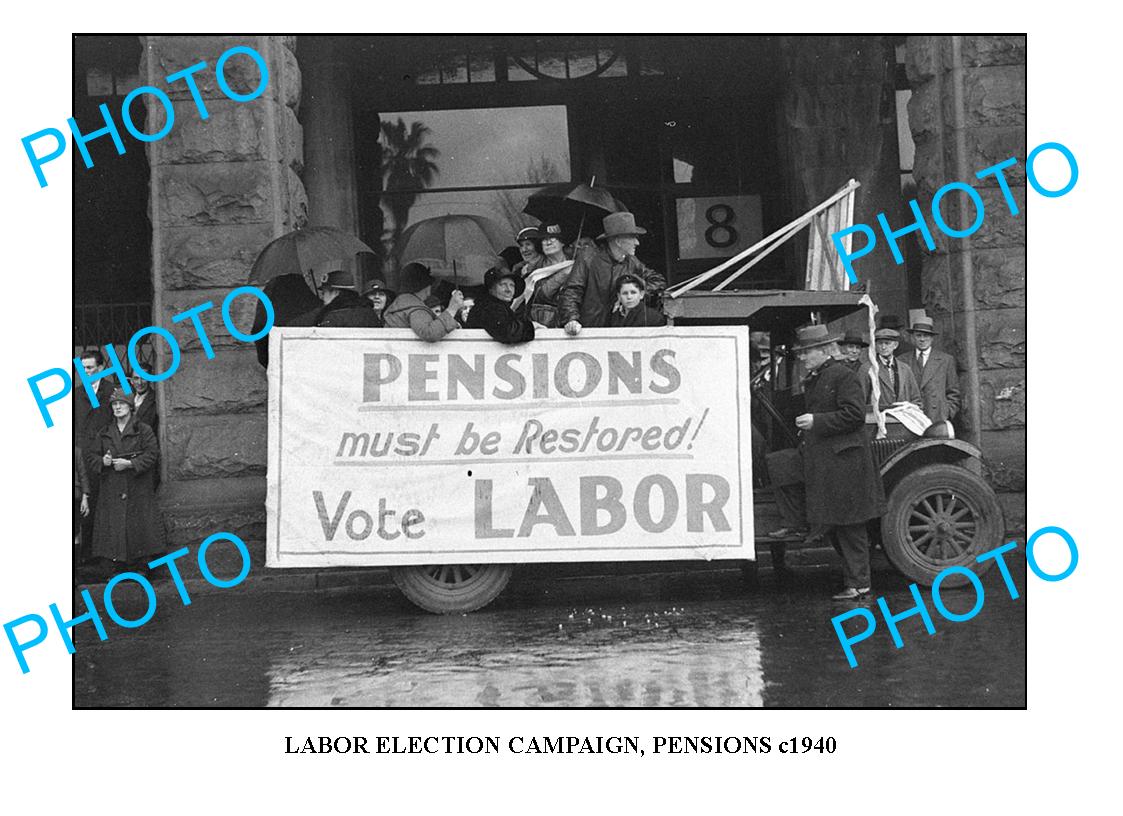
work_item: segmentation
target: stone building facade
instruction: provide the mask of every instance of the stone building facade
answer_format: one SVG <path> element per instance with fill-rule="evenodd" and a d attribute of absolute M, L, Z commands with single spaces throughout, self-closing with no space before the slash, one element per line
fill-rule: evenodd
<path fill-rule="evenodd" d="M 171 87 L 177 123 L 167 138 L 149 145 L 154 317 L 174 333 L 183 353 L 178 373 L 157 389 L 165 486 L 161 492 L 171 544 L 190 544 L 218 530 L 233 531 L 249 541 L 263 541 L 266 457 L 266 378 L 251 345 L 237 342 L 223 326 L 219 307 L 230 289 L 246 284 L 257 252 L 271 240 L 306 223 L 308 205 L 301 176 L 304 160 L 302 129 L 295 116 L 301 99 L 301 76 L 295 53 L 295 37 L 248 38 L 208 37 L 145 37 L 141 74 L 160 86 L 162 78 L 203 60 L 211 68 L 195 75 L 210 118 L 201 121 L 189 91 L 181 82 Z M 266 59 L 270 75 L 265 94 L 245 104 L 228 99 L 217 86 L 213 66 L 229 47 L 248 43 Z M 253 60 L 231 58 L 223 71 L 232 90 L 246 95 L 258 87 L 260 76 Z M 215 305 L 201 316 L 216 355 L 208 360 L 189 321 L 173 325 L 171 316 L 208 301 Z M 233 320 L 245 330 L 251 325 L 255 301 L 248 296 L 235 302 Z M 163 108 L 148 96 L 157 127 L 162 125 Z M 167 355 L 167 347 L 157 344 L 157 355 Z M 158 360 L 158 370 L 165 370 L 168 360 Z"/>
<path fill-rule="evenodd" d="M 231 288 L 246 284 L 256 252 L 272 239 L 309 222 L 358 231 L 354 138 L 347 63 L 320 43 L 292 37 L 176 37 L 144 36 L 141 78 L 160 86 L 165 76 L 205 59 L 212 69 L 196 75 L 211 117 L 201 121 L 186 86 L 172 86 L 177 121 L 169 136 L 148 146 L 154 318 L 174 332 L 184 351 L 178 374 L 158 387 L 164 484 L 161 493 L 172 544 L 191 545 L 218 529 L 236 532 L 260 551 L 264 539 L 266 450 L 266 378 L 250 346 L 234 341 L 223 327 L 218 307 Z M 908 302 L 908 276 L 883 252 L 862 261 L 863 277 L 873 283 L 875 299 L 901 314 L 922 304 L 946 330 L 942 340 L 962 361 L 973 352 L 978 390 L 967 394 L 992 479 L 999 490 L 1011 529 L 1025 528 L 1025 180 L 1021 171 L 1010 181 L 1024 213 L 1009 217 L 992 182 L 981 191 L 987 206 L 987 223 L 970 241 L 950 241 L 937 233 L 938 250 L 923 257 L 923 304 Z M 873 224 L 876 212 L 899 213 L 897 223 L 906 224 L 901 196 L 892 77 L 894 46 L 886 37 L 779 37 L 774 44 L 782 67 L 776 126 L 788 200 L 797 213 L 820 201 L 852 177 L 862 182 L 855 220 Z M 940 186 L 1012 155 L 1025 160 L 1025 38 L 945 37 L 908 38 L 909 120 L 916 143 L 915 175 L 923 208 Z M 227 48 L 250 44 L 267 60 L 271 77 L 264 95 L 246 104 L 229 100 L 216 85 L 212 66 Z M 171 324 L 172 315 L 208 300 L 215 305 L 203 318 L 215 348 L 215 359 L 207 359 L 190 324 Z M 230 59 L 225 73 L 233 89 L 245 93 L 258 86 L 257 67 L 251 60 Z M 255 302 L 243 297 L 235 311 L 235 320 L 248 329 Z M 149 115 L 159 128 L 162 109 L 149 96 Z M 960 174 L 963 148 L 970 173 Z"/>
<path fill-rule="evenodd" d="M 985 206 L 985 218 L 978 232 L 966 239 L 951 239 L 934 229 L 936 251 L 924 254 L 922 280 L 924 306 L 944 329 L 942 344 L 958 358 L 967 390 L 964 410 L 970 422 L 966 430 L 984 451 L 987 474 L 999 494 L 1010 530 L 1026 529 L 1026 175 L 1026 40 L 1024 36 L 926 36 L 907 39 L 908 75 L 913 92 L 909 105 L 909 120 L 916 144 L 914 173 L 922 212 L 930 212 L 933 193 L 947 182 L 963 180 L 977 187 Z M 1012 215 L 993 175 L 979 181 L 974 173 L 1012 157 L 1019 162 L 1004 173 L 1020 213 Z M 962 223 L 957 208 L 964 200 L 952 194 L 941 205 L 949 225 L 970 224 L 975 216 L 971 211 Z M 971 367 L 976 369 L 974 388 L 971 382 Z"/>

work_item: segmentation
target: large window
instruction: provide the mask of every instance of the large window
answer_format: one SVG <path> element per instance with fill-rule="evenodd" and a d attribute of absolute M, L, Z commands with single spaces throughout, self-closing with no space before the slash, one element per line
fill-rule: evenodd
<path fill-rule="evenodd" d="M 670 37 L 441 37 L 427 53 L 419 49 L 396 51 L 396 39 L 369 50 L 382 55 L 384 66 L 370 69 L 382 81 L 356 87 L 361 217 L 364 241 L 379 248 L 383 270 L 392 277 L 403 232 L 418 221 L 450 214 L 490 217 L 513 236 L 519 228 L 537 222 L 521 213 L 529 195 L 544 184 L 594 181 L 622 202 L 646 231 L 637 255 L 675 281 L 704 270 L 741 251 L 787 220 L 775 127 L 777 87 L 770 87 L 761 72 L 770 63 L 767 37 L 747 44 L 734 38 L 707 40 L 710 50 L 683 58 L 684 41 Z M 737 286 L 787 286 L 784 256 L 776 252 Z M 599 221 L 584 232 L 591 237 L 600 233 Z"/>
<path fill-rule="evenodd" d="M 366 161 L 371 177 L 364 181 L 368 194 L 375 191 L 380 209 L 384 258 L 392 267 L 402 232 L 421 220 L 452 214 L 467 214 L 491 219 L 509 233 L 511 245 L 519 228 L 536 222 L 521 212 L 530 193 L 546 184 L 567 181 L 571 178 L 568 117 L 564 105 L 419 111 L 392 111 L 379 114 L 377 161 Z"/>

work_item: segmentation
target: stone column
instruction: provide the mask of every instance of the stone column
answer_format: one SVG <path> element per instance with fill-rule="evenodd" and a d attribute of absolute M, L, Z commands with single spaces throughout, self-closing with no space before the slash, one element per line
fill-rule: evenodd
<path fill-rule="evenodd" d="M 301 55 L 304 63 L 301 120 L 303 124 L 306 162 L 302 177 L 308 196 L 310 225 L 335 227 L 359 235 L 355 148 L 350 87 L 352 69 L 340 59 L 338 46 L 326 37 L 301 37 Z"/>
<path fill-rule="evenodd" d="M 802 213 L 826 199 L 852 177 L 861 183 L 856 198 L 854 223 L 876 224 L 876 214 L 882 212 L 903 223 L 900 189 L 900 166 L 896 132 L 893 76 L 895 61 L 893 50 L 886 37 L 868 36 L 780 37 L 780 58 L 789 78 L 780 108 L 782 145 L 791 185 L 790 193 L 793 214 Z M 878 251 L 859 261 L 860 278 L 870 283 L 872 296 L 884 312 L 907 313 L 907 277 L 905 267 L 895 265 L 889 251 Z M 808 242 L 805 231 L 798 236 L 796 258 L 802 264 Z"/>
<path fill-rule="evenodd" d="M 1026 255 L 1025 108 L 1026 42 L 1024 36 L 960 36 L 959 61 L 954 60 L 951 36 L 921 36 L 907 39 L 907 71 L 913 91 L 909 106 L 910 125 L 916 144 L 914 171 L 922 212 L 929 213 L 934 192 L 950 181 L 965 181 L 978 189 L 986 210 L 981 229 L 966 240 L 950 239 L 931 225 L 937 248 L 923 258 L 923 288 L 925 308 L 945 332 L 936 346 L 956 355 L 962 372 L 968 365 L 967 311 L 974 311 L 979 394 L 965 394 L 965 400 L 978 400 L 980 428 L 965 430 L 976 435 L 984 454 L 987 474 L 1000 495 L 1010 530 L 1025 530 L 1026 441 Z M 974 173 L 1013 156 L 1019 164 L 1005 173 L 1020 213 L 1012 216 L 993 177 L 979 181 Z M 961 195 L 951 194 L 940 204 L 946 222 L 958 227 Z M 960 167 L 956 139 L 961 131 L 966 146 L 965 167 Z M 956 86 L 961 82 L 963 118 L 957 129 Z M 969 262 L 974 284 L 972 292 L 964 292 L 964 269 Z"/>
<path fill-rule="evenodd" d="M 220 307 L 230 289 L 248 283 L 250 268 L 259 250 L 274 238 L 305 223 L 307 206 L 301 179 L 302 135 L 296 116 L 301 84 L 292 37 L 257 37 L 171 36 L 146 38 L 140 73 L 147 84 L 168 89 L 175 106 L 175 123 L 168 136 L 148 146 L 151 170 L 150 211 L 153 233 L 154 319 L 174 333 L 183 352 L 178 373 L 157 387 L 164 483 L 160 494 L 172 546 L 196 546 L 201 539 L 216 531 L 230 531 L 256 543 L 255 560 L 262 554 L 266 460 L 266 378 L 251 345 L 234 340 L 222 322 Z M 249 45 L 266 59 L 270 75 L 265 93 L 250 102 L 236 102 L 223 95 L 214 71 L 219 56 L 234 45 Z M 239 54 L 226 62 L 223 73 L 232 90 L 246 95 L 258 87 L 260 76 L 254 60 Z M 216 356 L 208 360 L 190 323 L 172 324 L 172 315 L 209 301 L 215 306 L 201 316 Z M 194 76 L 210 116 L 203 121 L 183 81 L 167 86 L 164 77 L 202 61 L 208 66 Z M 236 300 L 233 320 L 247 334 L 256 304 L 250 296 Z M 163 110 L 153 97 L 148 97 L 150 132 L 163 125 Z M 168 365 L 168 350 L 157 341 L 159 371 Z"/>

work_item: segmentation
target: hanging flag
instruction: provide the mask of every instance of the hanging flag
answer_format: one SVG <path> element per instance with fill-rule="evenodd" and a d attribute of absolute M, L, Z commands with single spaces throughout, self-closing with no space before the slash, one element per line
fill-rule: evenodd
<path fill-rule="evenodd" d="M 849 280 L 842 262 L 830 237 L 834 233 L 853 226 L 854 206 L 854 184 L 852 180 L 843 190 L 850 188 L 847 193 L 827 208 L 813 216 L 811 223 L 805 281 L 805 290 L 832 291 L 844 291 L 849 289 Z M 848 234 L 842 240 L 845 250 L 850 253 L 852 236 Z"/>

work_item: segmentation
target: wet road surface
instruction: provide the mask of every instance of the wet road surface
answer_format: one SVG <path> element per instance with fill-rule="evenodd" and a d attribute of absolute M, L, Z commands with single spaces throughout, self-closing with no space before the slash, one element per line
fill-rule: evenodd
<path fill-rule="evenodd" d="M 110 640 L 98 643 L 88 623 L 78 628 L 75 661 L 75 706 L 853 706 L 1025 706 L 1026 595 L 1023 560 L 1013 568 L 1022 597 L 1011 600 L 996 569 L 985 575 L 986 599 L 982 610 L 971 622 L 953 623 L 940 618 L 927 598 L 938 634 L 929 637 L 917 615 L 898 623 L 905 646 L 896 650 L 882 620 L 872 638 L 855 646 L 859 667 L 850 669 L 832 628 L 831 617 L 854 606 L 828 600 L 837 580 L 831 572 L 812 571 L 783 587 L 767 576 L 759 589 L 748 590 L 735 570 L 515 583 L 493 606 L 471 615 L 443 617 L 420 612 L 386 589 L 359 588 L 303 593 L 226 590 L 196 597 L 185 609 L 170 586 L 160 586 L 156 618 L 131 632 L 107 624 Z M 888 574 L 874 577 L 892 613 L 913 605 L 904 579 Z M 947 590 L 943 600 L 951 610 L 963 613 L 974 603 L 973 591 Z M 121 614 L 129 614 L 129 599 L 115 595 Z M 863 604 L 878 616 L 875 600 Z"/>

